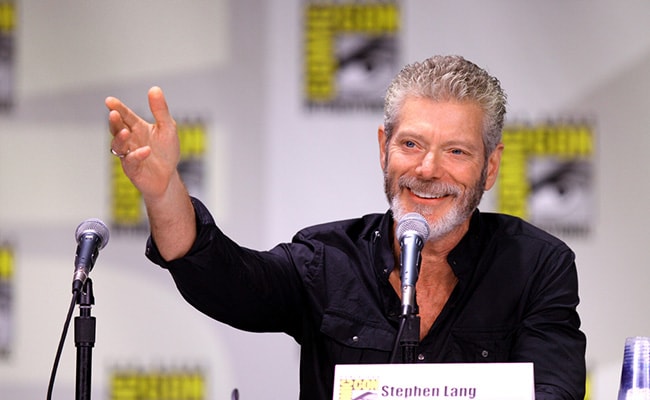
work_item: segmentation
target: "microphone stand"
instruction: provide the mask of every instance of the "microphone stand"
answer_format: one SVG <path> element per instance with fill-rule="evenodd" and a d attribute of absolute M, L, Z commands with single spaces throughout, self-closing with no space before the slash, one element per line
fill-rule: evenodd
<path fill-rule="evenodd" d="M 400 346 L 402 350 L 402 363 L 416 363 L 416 350 L 419 344 L 420 328 L 420 318 L 417 312 L 417 307 L 408 307 L 408 311 L 401 316 L 403 328 L 400 339 Z"/>
<path fill-rule="evenodd" d="M 398 331 L 394 342 L 389 361 L 391 364 L 399 362 L 395 359 L 397 358 L 398 348 L 401 350 L 402 356 L 402 363 L 416 363 L 416 351 L 419 345 L 420 327 L 420 318 L 418 314 L 417 305 L 408 305 L 403 307 Z"/>
<path fill-rule="evenodd" d="M 81 290 L 77 295 L 77 301 L 80 311 L 80 315 L 75 318 L 75 345 L 77 349 L 76 366 L 76 400 L 89 400 L 91 396 L 92 349 L 95 343 L 96 323 L 95 317 L 91 316 L 91 308 L 94 303 L 94 297 L 92 289 L 92 281 L 88 278 Z"/>

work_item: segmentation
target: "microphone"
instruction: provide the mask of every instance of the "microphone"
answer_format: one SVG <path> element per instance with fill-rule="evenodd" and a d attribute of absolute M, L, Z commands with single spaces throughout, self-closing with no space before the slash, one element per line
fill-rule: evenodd
<path fill-rule="evenodd" d="M 412 313 L 415 307 L 415 287 L 418 277 L 421 260 L 421 251 L 429 235 L 430 229 L 428 224 L 424 217 L 418 213 L 413 212 L 405 214 L 399 221 L 396 228 L 396 236 L 399 240 L 401 252 L 400 261 L 401 268 L 400 275 L 402 286 L 402 316 L 408 315 Z"/>
<path fill-rule="evenodd" d="M 109 230 L 105 224 L 100 220 L 95 218 L 91 218 L 79 224 L 75 233 L 75 237 L 78 244 L 76 251 L 74 263 L 75 267 L 72 289 L 73 293 L 81 291 L 86 280 L 96 261 L 99 251 L 105 247 L 109 239 Z"/>

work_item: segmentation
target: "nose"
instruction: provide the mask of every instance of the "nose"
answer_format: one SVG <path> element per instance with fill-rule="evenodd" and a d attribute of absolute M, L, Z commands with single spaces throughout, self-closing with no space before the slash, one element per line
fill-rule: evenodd
<path fill-rule="evenodd" d="M 421 178 L 426 179 L 439 178 L 442 173 L 441 162 L 440 157 L 436 155 L 433 151 L 429 151 L 425 153 L 420 163 L 416 168 L 416 172 Z"/>

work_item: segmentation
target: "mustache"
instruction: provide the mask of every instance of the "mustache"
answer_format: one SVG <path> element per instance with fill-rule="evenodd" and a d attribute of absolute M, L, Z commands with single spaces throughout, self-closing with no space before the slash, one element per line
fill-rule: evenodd
<path fill-rule="evenodd" d="M 460 196 L 462 193 L 462 189 L 455 185 L 447 183 L 441 182 L 422 180 L 415 177 L 403 176 L 398 177 L 398 185 L 400 189 L 408 189 L 417 194 L 431 197 L 454 196 Z"/>

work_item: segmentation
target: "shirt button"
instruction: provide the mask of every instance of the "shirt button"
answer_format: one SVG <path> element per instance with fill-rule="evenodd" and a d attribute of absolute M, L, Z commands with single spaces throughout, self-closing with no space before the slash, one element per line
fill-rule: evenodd
<path fill-rule="evenodd" d="M 481 356 L 484 358 L 487 358 L 489 354 L 490 353 L 486 350 L 484 350 L 481 352 Z"/>
<path fill-rule="evenodd" d="M 353 336 L 352 339 L 352 341 L 356 343 L 357 342 L 359 341 L 359 337 L 357 336 Z"/>
<path fill-rule="evenodd" d="M 418 359 L 419 361 L 423 361 L 425 358 L 426 357 L 422 354 L 418 354 Z"/>

